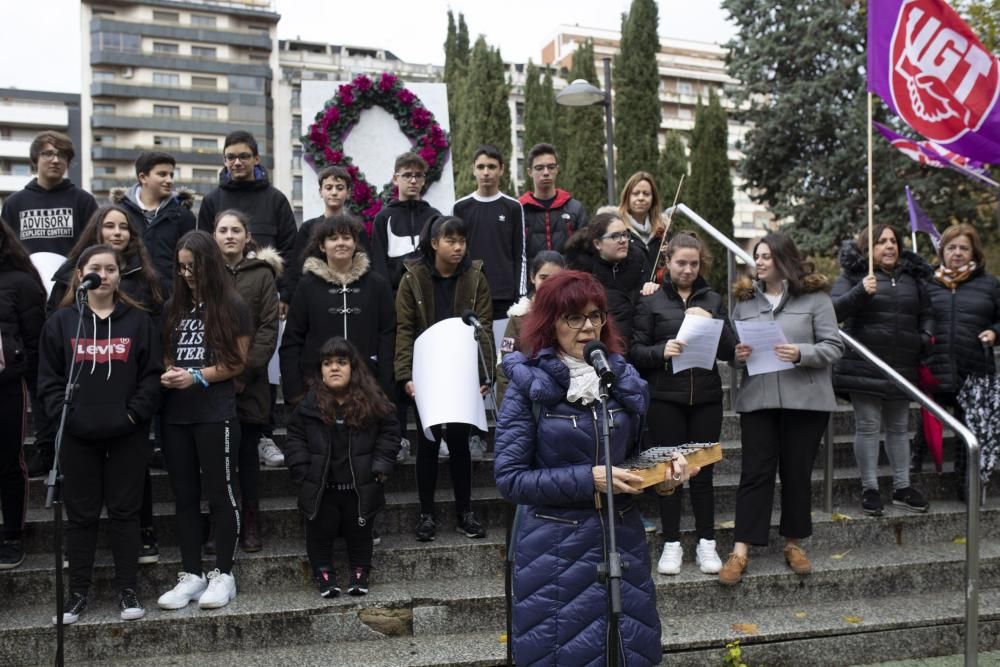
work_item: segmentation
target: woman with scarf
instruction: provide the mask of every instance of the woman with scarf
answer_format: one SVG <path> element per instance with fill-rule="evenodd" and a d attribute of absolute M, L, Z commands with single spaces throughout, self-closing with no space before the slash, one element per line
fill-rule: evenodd
<path fill-rule="evenodd" d="M 644 252 L 648 271 L 656 270 L 656 275 L 649 280 L 658 283 L 662 281 L 667 262 L 663 253 L 665 249 L 664 244 L 669 241 L 665 217 L 662 213 L 663 208 L 654 177 L 649 172 L 639 171 L 630 177 L 622 191 L 618 211 L 628 228 L 631 244 Z"/>

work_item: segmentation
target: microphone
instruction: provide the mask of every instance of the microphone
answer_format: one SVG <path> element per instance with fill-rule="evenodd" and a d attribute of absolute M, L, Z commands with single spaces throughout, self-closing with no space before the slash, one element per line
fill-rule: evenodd
<path fill-rule="evenodd" d="M 471 309 L 467 309 L 462 313 L 461 318 L 464 324 L 471 326 L 477 329 L 482 329 L 483 327 L 475 312 Z"/>
<path fill-rule="evenodd" d="M 85 275 L 82 279 L 77 289 L 77 293 L 98 288 L 101 284 L 102 280 L 100 275 L 95 272 L 92 272 Z"/>
<path fill-rule="evenodd" d="M 610 385 L 616 377 L 610 367 L 607 356 L 607 347 L 599 340 L 595 339 L 586 344 L 583 353 L 585 361 L 594 368 L 597 374 L 602 381 Z"/>

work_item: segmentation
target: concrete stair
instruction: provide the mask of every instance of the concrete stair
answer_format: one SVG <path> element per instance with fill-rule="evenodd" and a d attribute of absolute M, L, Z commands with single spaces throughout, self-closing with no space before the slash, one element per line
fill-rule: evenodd
<path fill-rule="evenodd" d="M 106 536 L 102 530 L 89 608 L 78 623 L 66 628 L 67 665 L 324 665 L 403 666 L 496 665 L 504 662 L 503 529 L 506 506 L 493 487 L 491 455 L 473 464 L 473 505 L 490 531 L 486 540 L 470 540 L 454 532 L 454 511 L 447 462 L 440 463 L 438 500 L 439 532 L 435 542 L 417 543 L 411 533 L 418 512 L 413 458 L 400 464 L 387 484 L 387 508 L 376 520 L 383 542 L 375 548 L 370 595 L 322 600 L 313 586 L 305 555 L 302 519 L 295 502 L 296 487 L 284 468 L 261 469 L 263 552 L 238 555 L 235 572 L 240 595 L 223 610 L 160 611 L 155 598 L 172 585 L 180 566 L 169 481 L 163 471 L 153 471 L 154 517 L 161 548 L 160 563 L 140 567 L 139 587 L 148 612 L 142 621 L 119 621 Z M 670 578 L 654 572 L 666 665 L 722 665 L 727 641 L 738 640 L 747 665 L 858 665 L 893 659 L 956 654 L 962 652 L 965 506 L 955 500 L 951 448 L 946 442 L 944 475 L 925 470 L 912 481 L 933 503 L 924 516 L 887 507 L 884 517 L 868 517 L 860 512 L 860 488 L 852 451 L 853 411 L 843 403 L 834 416 L 834 514 L 823 513 L 822 450 L 813 473 L 814 534 L 805 544 L 814 565 L 814 574 L 800 578 L 785 567 L 774 513 L 770 547 L 752 550 L 748 572 L 740 585 L 727 589 L 697 570 L 694 561 L 695 535 L 688 509 L 682 523 L 685 564 L 681 574 Z M 42 480 L 31 480 L 25 563 L 0 575 L 0 665 L 51 664 L 54 653 L 52 514 L 41 507 L 45 492 Z M 981 570 L 980 641 L 983 652 L 1000 648 L 1000 540 L 1000 501 L 990 497 L 981 516 Z M 741 460 L 738 416 L 726 411 L 723 426 L 724 461 L 716 466 L 717 540 L 723 558 L 733 542 L 733 510 Z M 655 497 L 639 497 L 642 514 L 658 523 Z M 662 544 L 660 536 L 648 535 L 651 560 L 655 563 Z M 882 461 L 883 501 L 889 501 L 889 471 Z"/>

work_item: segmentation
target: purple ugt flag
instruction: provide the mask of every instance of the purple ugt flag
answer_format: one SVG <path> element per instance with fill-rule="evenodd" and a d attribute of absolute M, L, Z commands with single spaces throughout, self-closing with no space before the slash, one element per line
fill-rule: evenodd
<path fill-rule="evenodd" d="M 922 232 L 928 234 L 931 238 L 933 245 L 936 251 L 939 245 L 941 236 L 927 215 L 918 205 L 913 197 L 908 185 L 905 189 L 907 198 L 910 220 L 910 226 L 912 231 L 917 232 Z"/>
<path fill-rule="evenodd" d="M 919 134 L 957 154 L 986 163 L 1000 163 L 1000 60 L 986 49 L 972 31 L 944 0 L 873 0 L 868 3 L 868 90 L 879 95 L 892 110 Z"/>

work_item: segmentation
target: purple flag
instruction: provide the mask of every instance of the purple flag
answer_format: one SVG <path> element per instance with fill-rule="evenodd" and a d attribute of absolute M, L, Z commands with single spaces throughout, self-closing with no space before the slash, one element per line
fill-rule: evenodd
<path fill-rule="evenodd" d="M 957 154 L 940 145 L 930 141 L 917 141 L 895 133 L 883 124 L 873 121 L 874 126 L 892 145 L 911 159 L 925 165 L 936 167 L 953 167 L 964 172 L 970 172 L 974 175 L 983 176 L 988 172 L 985 164 Z"/>
<path fill-rule="evenodd" d="M 905 189 L 907 198 L 910 220 L 911 231 L 916 232 L 922 232 L 928 234 L 931 238 L 935 250 L 939 249 L 938 248 L 941 236 L 927 215 L 918 205 L 913 197 L 908 185 Z"/>
<path fill-rule="evenodd" d="M 1000 60 L 988 51 L 954 10 L 943 0 L 873 0 L 868 3 L 868 90 L 879 95 L 888 106 L 919 134 L 957 154 L 986 163 L 1000 163 Z"/>

